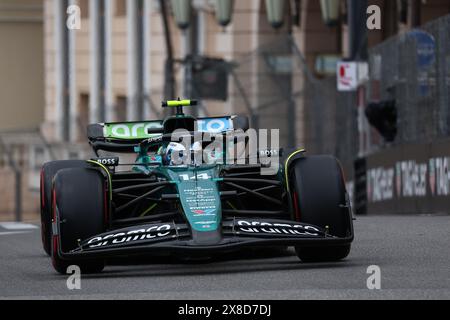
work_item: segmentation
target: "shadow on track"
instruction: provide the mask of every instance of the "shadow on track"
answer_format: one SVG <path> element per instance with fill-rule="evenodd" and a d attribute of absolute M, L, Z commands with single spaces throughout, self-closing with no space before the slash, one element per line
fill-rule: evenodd
<path fill-rule="evenodd" d="M 285 248 L 266 248 L 262 249 L 247 249 L 208 258 L 198 259 L 191 257 L 170 256 L 162 257 L 129 258 L 117 259 L 108 262 L 107 266 L 101 274 L 84 275 L 85 278 L 96 279 L 115 277 L 127 278 L 154 277 L 189 276 L 260 272 L 268 272 L 285 270 L 316 269 L 327 269 L 346 268 L 355 264 L 347 261 L 328 263 L 302 263 L 296 256 L 293 250 Z M 123 267 L 112 269 L 108 266 Z"/>

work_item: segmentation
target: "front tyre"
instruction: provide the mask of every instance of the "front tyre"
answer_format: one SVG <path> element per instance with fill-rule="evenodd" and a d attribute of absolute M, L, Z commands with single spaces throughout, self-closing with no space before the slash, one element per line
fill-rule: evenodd
<path fill-rule="evenodd" d="M 74 261 L 61 259 L 60 252 L 66 253 L 78 247 L 78 242 L 101 233 L 105 231 L 106 202 L 105 185 L 104 177 L 96 169 L 77 168 L 72 169 L 65 169 L 58 172 L 54 179 L 52 197 L 52 209 L 53 219 L 59 226 L 58 234 L 53 234 L 52 243 L 52 263 L 56 271 L 64 275 L 69 265 L 77 265 L 80 269 L 82 273 L 97 273 L 102 271 L 104 267 L 104 260 L 88 260 L 82 259 Z"/>
<path fill-rule="evenodd" d="M 352 217 L 347 199 L 345 185 L 341 167 L 337 159 L 331 156 L 310 156 L 300 158 L 294 162 L 290 174 L 290 182 L 294 205 L 296 220 L 302 222 L 318 226 L 322 228 L 328 228 L 330 234 L 342 238 L 349 237 L 352 233 Z M 319 246 L 309 247 L 299 246 L 295 248 L 298 256 L 303 262 L 321 262 L 338 261 L 347 257 L 350 251 L 350 243 L 337 246 Z"/>
<path fill-rule="evenodd" d="M 53 178 L 59 170 L 70 168 L 82 168 L 87 167 L 86 161 L 78 160 L 61 160 L 57 161 L 46 162 L 42 167 L 40 178 L 40 194 L 41 238 L 44 251 L 50 256 L 51 254 L 51 239 L 52 235 L 51 226 L 52 215 L 51 210 L 52 210 L 51 199 Z"/>

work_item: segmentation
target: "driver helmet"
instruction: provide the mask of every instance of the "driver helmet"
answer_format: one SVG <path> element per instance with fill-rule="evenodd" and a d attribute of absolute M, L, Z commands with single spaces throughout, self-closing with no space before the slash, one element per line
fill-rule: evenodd
<path fill-rule="evenodd" d="M 166 164 L 173 165 L 179 165 L 183 164 L 183 160 L 186 155 L 186 153 L 185 155 L 186 149 L 183 144 L 174 142 L 170 142 L 168 146 L 167 146 L 164 154 L 163 159 Z M 178 153 L 175 156 L 174 153 Z"/>

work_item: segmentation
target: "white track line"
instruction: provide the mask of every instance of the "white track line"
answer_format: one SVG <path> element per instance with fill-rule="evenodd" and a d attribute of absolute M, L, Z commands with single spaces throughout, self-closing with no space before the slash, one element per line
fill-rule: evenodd
<path fill-rule="evenodd" d="M 37 229 L 38 227 L 32 224 L 17 222 L 1 222 L 0 224 L 0 228 L 1 227 L 7 230 L 26 230 Z"/>
<path fill-rule="evenodd" d="M 7 235 L 21 234 L 25 233 L 29 233 L 31 231 L 13 231 L 9 232 L 0 232 L 0 236 Z"/>

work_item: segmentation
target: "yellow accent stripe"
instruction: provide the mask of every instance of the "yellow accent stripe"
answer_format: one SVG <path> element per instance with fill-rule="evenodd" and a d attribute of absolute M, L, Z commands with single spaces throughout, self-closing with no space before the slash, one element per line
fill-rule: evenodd
<path fill-rule="evenodd" d="M 144 216 L 153 209 L 157 206 L 157 203 L 155 203 L 151 206 L 140 215 L 140 217 L 143 217 Z"/>
<path fill-rule="evenodd" d="M 237 210 L 231 203 L 230 201 L 225 202 L 234 210 Z"/>
<path fill-rule="evenodd" d="M 170 100 L 168 101 L 167 102 L 167 106 L 170 107 L 188 106 L 192 105 L 191 104 L 191 100 L 179 100 L 181 101 L 175 100 Z"/>
<path fill-rule="evenodd" d="M 287 159 L 285 163 L 285 178 L 287 190 L 289 193 L 290 191 L 288 180 L 288 164 L 292 157 L 299 153 L 305 152 L 305 149 L 301 149 L 292 153 Z"/>
<path fill-rule="evenodd" d="M 91 160 L 87 160 L 87 162 L 92 164 L 97 165 L 104 169 L 104 170 L 107 174 L 108 178 L 109 186 L 110 200 L 112 200 L 112 182 L 111 175 L 108 169 L 102 164 L 96 161 Z"/>

